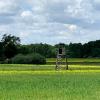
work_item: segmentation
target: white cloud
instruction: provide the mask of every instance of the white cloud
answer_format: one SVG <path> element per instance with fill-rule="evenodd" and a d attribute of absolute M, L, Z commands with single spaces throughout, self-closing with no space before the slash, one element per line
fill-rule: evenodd
<path fill-rule="evenodd" d="M 15 1 L 17 0 L 0 0 L 0 14 L 15 14 L 19 9 L 18 4 L 19 0 Z"/>
<path fill-rule="evenodd" d="M 95 3 L 100 4 L 100 0 L 94 0 Z"/>
<path fill-rule="evenodd" d="M 24 32 L 26 33 L 24 33 L 22 32 L 19 34 L 21 38 L 25 38 L 31 34 L 29 33 Z"/>
<path fill-rule="evenodd" d="M 22 18 L 27 17 L 32 17 L 33 15 L 31 11 L 24 11 L 21 13 L 21 17 L 24 17 Z"/>
<path fill-rule="evenodd" d="M 85 42 L 89 40 L 92 40 L 100 38 L 99 31 L 100 33 L 100 28 L 99 30 L 100 24 L 100 16 L 99 11 L 100 9 L 99 4 L 100 6 L 100 1 L 98 0 L 53 0 L 8 0 L 0 0 L 0 32 L 3 33 L 15 33 L 15 35 L 17 35 L 21 37 L 22 41 L 22 43 L 39 42 L 45 42 L 54 44 L 60 42 L 67 42 L 65 43 L 74 42 Z M 95 35 L 96 33 L 96 37 Z"/>
<path fill-rule="evenodd" d="M 77 25 L 71 24 L 65 24 L 65 26 L 69 31 L 74 32 L 77 30 Z"/>

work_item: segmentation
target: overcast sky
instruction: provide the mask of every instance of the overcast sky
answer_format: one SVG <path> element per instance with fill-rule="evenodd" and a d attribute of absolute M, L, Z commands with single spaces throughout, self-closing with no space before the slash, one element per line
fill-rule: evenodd
<path fill-rule="evenodd" d="M 84 43 L 89 41 L 96 40 L 100 39 L 100 0 L 0 0 L 0 37 L 4 34 L 6 33 L 15 35 L 20 37 L 23 44 L 38 43 L 42 42 L 43 43 L 55 44 L 61 42 L 67 43 L 74 42 L 79 42 Z"/>

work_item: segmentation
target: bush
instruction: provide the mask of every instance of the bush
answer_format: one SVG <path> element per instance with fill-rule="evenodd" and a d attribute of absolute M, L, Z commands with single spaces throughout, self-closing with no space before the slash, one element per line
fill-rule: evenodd
<path fill-rule="evenodd" d="M 14 64 L 46 64 L 46 60 L 45 57 L 44 57 L 39 54 L 33 54 L 25 55 L 19 54 L 17 55 L 11 59 L 11 62 Z"/>
<path fill-rule="evenodd" d="M 43 56 L 39 54 L 33 54 L 32 56 L 31 54 L 33 64 L 46 64 L 46 58 Z"/>

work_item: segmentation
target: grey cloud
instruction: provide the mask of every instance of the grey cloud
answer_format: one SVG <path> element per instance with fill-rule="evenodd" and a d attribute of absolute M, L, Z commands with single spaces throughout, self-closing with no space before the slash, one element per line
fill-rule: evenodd
<path fill-rule="evenodd" d="M 4 15 L 2 16 L 7 15 L 5 16 L 10 15 L 12 15 L 10 16 L 15 15 L 16 12 L 17 14 L 20 8 L 18 4 L 19 4 L 19 0 L 15 1 L 17 0 L 0 0 L 0 15 Z"/>
<path fill-rule="evenodd" d="M 20 0 L 6 0 L 5 5 L 1 6 L 5 8 L 4 9 L 3 11 L 0 7 L 0 26 L 4 25 L 2 26 L 4 27 L 0 27 L 0 31 L 4 32 L 15 33 L 15 35 L 21 36 L 22 42 L 22 43 L 41 42 L 45 42 L 54 44 L 60 42 L 70 43 L 71 42 L 82 42 L 82 43 L 86 42 L 90 40 L 94 40 L 100 38 L 99 31 L 100 33 L 99 25 L 100 27 L 100 20 L 99 7 L 99 3 L 97 3 L 97 0 L 24 0 L 26 1 Z M 76 26 L 76 28 L 71 31 L 72 26 Z M 0 0 L 3 2 L 4 2 L 4 0 Z M 66 24 L 67 26 L 67 27 L 65 26 Z"/>
<path fill-rule="evenodd" d="M 6 24 L 5 25 L 14 23 L 14 19 L 11 17 L 0 17 L 0 24 L 2 25 Z"/>

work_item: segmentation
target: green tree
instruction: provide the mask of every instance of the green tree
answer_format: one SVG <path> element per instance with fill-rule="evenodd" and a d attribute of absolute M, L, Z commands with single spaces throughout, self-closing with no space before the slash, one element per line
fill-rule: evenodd
<path fill-rule="evenodd" d="M 83 47 L 81 43 L 73 43 L 75 44 L 70 43 L 69 46 L 69 57 L 76 58 L 82 58 L 83 56 Z"/>
<path fill-rule="evenodd" d="M 0 42 L 0 61 L 4 59 L 4 53 L 3 46 L 2 42 Z"/>
<path fill-rule="evenodd" d="M 6 58 L 11 58 L 17 54 L 18 52 L 18 47 L 20 44 L 20 38 L 15 36 L 4 34 L 2 40 L 1 40 L 3 45 L 4 55 Z"/>

